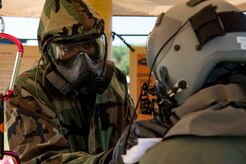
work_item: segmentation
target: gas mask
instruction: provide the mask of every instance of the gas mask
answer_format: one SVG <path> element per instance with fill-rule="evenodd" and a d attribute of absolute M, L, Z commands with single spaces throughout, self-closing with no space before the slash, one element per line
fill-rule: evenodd
<path fill-rule="evenodd" d="M 110 82 L 113 72 L 114 67 L 113 62 L 106 60 L 106 39 L 104 35 L 87 40 L 72 43 L 64 42 L 55 42 L 51 43 L 49 49 L 49 53 L 51 57 L 51 60 L 57 71 L 52 71 L 47 77 L 50 82 L 62 93 L 67 96 L 72 91 L 74 95 L 78 95 L 80 93 L 102 93 L 106 88 Z"/>

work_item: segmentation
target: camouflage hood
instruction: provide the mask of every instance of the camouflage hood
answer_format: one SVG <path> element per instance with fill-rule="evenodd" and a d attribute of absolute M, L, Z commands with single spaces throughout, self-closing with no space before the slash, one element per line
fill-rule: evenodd
<path fill-rule="evenodd" d="M 46 0 L 44 5 L 39 24 L 38 33 L 38 41 L 39 47 L 41 52 L 44 53 L 48 44 L 53 41 L 66 40 L 76 41 L 77 40 L 83 40 L 86 36 L 94 34 L 101 34 L 104 30 L 104 22 L 103 20 L 96 11 L 92 9 L 86 0 Z"/>

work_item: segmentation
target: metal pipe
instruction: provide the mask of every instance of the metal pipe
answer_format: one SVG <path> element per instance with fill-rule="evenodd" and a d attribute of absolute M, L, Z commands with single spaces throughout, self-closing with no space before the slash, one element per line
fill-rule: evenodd
<path fill-rule="evenodd" d="M 12 74 L 11 77 L 10 83 L 7 93 L 4 95 L 3 100 L 6 100 L 12 95 L 16 78 L 17 77 L 20 65 L 20 61 L 23 53 L 24 51 L 24 49 L 22 43 L 18 39 L 11 35 L 4 33 L 0 33 L 0 38 L 4 38 L 9 40 L 13 42 L 17 45 L 18 49 L 18 51 L 16 55 L 15 61 Z"/>
<path fill-rule="evenodd" d="M 15 81 L 18 74 L 19 69 L 20 65 L 21 58 L 22 54 L 21 52 L 17 52 L 14 65 L 12 75 L 10 81 L 9 90 L 13 90 L 14 88 Z"/>

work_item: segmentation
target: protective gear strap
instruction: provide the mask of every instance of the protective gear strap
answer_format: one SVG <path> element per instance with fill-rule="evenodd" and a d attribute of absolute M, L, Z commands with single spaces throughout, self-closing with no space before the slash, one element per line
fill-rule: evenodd
<path fill-rule="evenodd" d="M 113 75 L 114 69 L 114 63 L 111 61 L 107 60 L 105 65 L 106 65 L 103 75 L 101 76 L 97 83 L 97 87 L 96 89 L 100 94 L 104 92 L 104 91 L 107 87 L 111 81 Z"/>
<path fill-rule="evenodd" d="M 245 14 L 241 13 L 243 12 L 238 12 L 233 11 L 229 12 L 226 12 L 218 13 L 219 17 L 223 24 L 225 32 L 246 32 L 246 18 Z"/>
<path fill-rule="evenodd" d="M 218 36 L 222 36 L 230 32 L 246 32 L 246 17 L 243 13 L 234 11 L 226 12 L 216 13 L 216 6 L 210 5 L 209 5 L 200 10 L 200 11 L 191 17 L 190 16 L 189 20 L 196 35 L 200 45 L 199 46 L 200 48 L 213 38 Z"/>
<path fill-rule="evenodd" d="M 55 71 L 51 71 L 47 76 L 47 78 L 52 84 L 57 89 L 64 95 L 70 95 L 69 97 L 73 98 L 77 96 L 78 95 L 78 91 L 77 93 L 73 88 L 71 84 L 70 84 L 56 72 Z"/>

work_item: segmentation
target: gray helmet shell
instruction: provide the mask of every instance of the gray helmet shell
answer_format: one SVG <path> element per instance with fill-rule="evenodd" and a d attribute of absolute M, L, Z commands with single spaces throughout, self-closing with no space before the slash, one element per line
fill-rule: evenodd
<path fill-rule="evenodd" d="M 225 62 L 246 62 L 246 32 L 231 32 L 224 35 L 215 37 L 211 39 L 198 50 L 196 45 L 199 45 L 199 41 L 193 29 L 191 23 L 187 20 L 205 7 L 211 5 L 216 6 L 216 13 L 231 11 L 240 11 L 230 3 L 220 0 L 206 0 L 194 6 L 188 6 L 186 1 L 178 4 L 170 9 L 164 14 L 160 14 L 152 31 L 149 36 L 147 43 L 147 60 L 149 68 L 153 67 L 152 72 L 155 72 L 159 80 L 164 83 L 167 91 L 174 87 L 175 83 L 182 79 L 188 83 L 188 87 L 180 92 L 174 95 L 175 100 L 179 104 L 183 103 L 184 100 L 196 92 L 201 88 L 210 72 L 218 63 Z M 167 70 L 166 72 L 161 71 L 163 70 Z"/>

